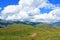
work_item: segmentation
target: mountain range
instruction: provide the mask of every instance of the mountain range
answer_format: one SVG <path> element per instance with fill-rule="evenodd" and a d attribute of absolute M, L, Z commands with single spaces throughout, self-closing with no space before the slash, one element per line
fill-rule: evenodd
<path fill-rule="evenodd" d="M 45 24 L 55 26 L 59 26 L 60 28 L 60 22 L 56 22 L 48 24 L 49 23 L 39 22 L 35 22 L 23 21 L 9 21 L 0 19 L 0 27 L 8 27 L 9 25 L 16 24 L 23 24 L 30 25 L 34 26 L 43 24 L 44 25 Z"/>

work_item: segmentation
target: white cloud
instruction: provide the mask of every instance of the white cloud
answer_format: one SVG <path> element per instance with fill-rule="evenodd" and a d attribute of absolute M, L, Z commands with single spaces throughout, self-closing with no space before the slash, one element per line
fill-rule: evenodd
<path fill-rule="evenodd" d="M 1 20 L 1 15 L 0 18 Z"/>
<path fill-rule="evenodd" d="M 51 19 L 55 19 L 56 21 L 60 20 L 60 8 L 56 9 L 55 9 L 49 13 L 50 20 Z"/>
<path fill-rule="evenodd" d="M 60 21 L 60 7 L 59 9 L 55 9 L 49 13 L 48 14 L 44 13 L 46 14 L 36 15 L 33 17 L 36 18 L 31 21 L 33 21 L 44 22 L 50 22 L 48 23 L 52 22 L 56 22 Z"/>
<path fill-rule="evenodd" d="M 25 6 L 35 7 L 38 7 L 44 4 L 45 3 L 49 1 L 47 0 L 20 0 L 19 3 L 19 5 L 26 7 Z"/>
<path fill-rule="evenodd" d="M 5 10 L 2 10 L 1 14 L 2 12 L 2 14 L 0 18 L 2 19 L 11 20 L 18 20 L 23 21 L 27 20 L 33 22 L 44 22 L 48 23 L 53 22 L 60 21 L 60 7 L 58 7 L 50 3 L 48 3 L 48 0 L 20 0 L 18 4 L 19 5 L 8 5 L 8 6 L 3 9 Z M 41 14 L 40 8 L 45 8 L 49 9 L 47 8 L 53 9 L 51 12 L 47 13 Z"/>
<path fill-rule="evenodd" d="M 18 5 L 10 5 L 6 7 L 5 7 L 3 11 L 2 12 L 3 15 L 10 14 L 14 14 L 18 12 L 20 10 Z"/>

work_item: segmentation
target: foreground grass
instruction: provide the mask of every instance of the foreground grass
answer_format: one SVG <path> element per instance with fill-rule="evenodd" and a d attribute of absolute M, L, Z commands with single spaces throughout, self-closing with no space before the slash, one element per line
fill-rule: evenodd
<path fill-rule="evenodd" d="M 49 28 L 45 27 L 47 28 L 41 27 L 34 27 L 27 25 L 22 25 L 24 24 L 18 25 L 20 24 L 16 25 L 17 24 L 13 25 L 7 28 L 0 28 L 0 40 L 60 40 L 60 28 L 52 27 L 50 28 L 48 27 Z"/>

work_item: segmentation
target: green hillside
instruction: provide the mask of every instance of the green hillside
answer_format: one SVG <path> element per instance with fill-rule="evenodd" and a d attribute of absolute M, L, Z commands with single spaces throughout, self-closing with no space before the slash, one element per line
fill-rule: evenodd
<path fill-rule="evenodd" d="M 60 40 L 60 28 L 58 27 L 59 28 L 55 27 L 49 27 L 51 26 L 47 27 L 43 27 L 45 26 L 49 26 L 47 25 L 40 25 L 42 26 L 39 25 L 34 27 L 29 25 L 19 24 L 15 24 L 13 25 L 12 25 L 6 28 L 0 28 L 0 40 Z"/>

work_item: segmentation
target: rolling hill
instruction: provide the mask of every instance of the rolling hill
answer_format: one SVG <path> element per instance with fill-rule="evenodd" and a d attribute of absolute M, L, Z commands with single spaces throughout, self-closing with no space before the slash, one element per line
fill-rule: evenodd
<path fill-rule="evenodd" d="M 30 25 L 20 24 L 14 24 L 12 25 L 8 26 L 10 27 L 4 28 L 0 28 L 0 40 L 60 40 L 60 27 L 51 27 L 47 26 L 49 27 L 43 27 L 48 25 L 43 25 L 34 27 Z"/>
<path fill-rule="evenodd" d="M 25 22 L 17 21 L 12 21 L 0 20 L 0 40 L 60 40 L 60 22 L 58 22 L 50 24 L 39 22 L 33 22 L 23 21 Z"/>

